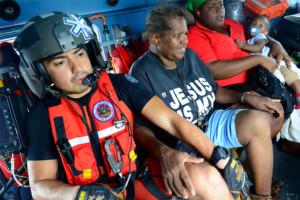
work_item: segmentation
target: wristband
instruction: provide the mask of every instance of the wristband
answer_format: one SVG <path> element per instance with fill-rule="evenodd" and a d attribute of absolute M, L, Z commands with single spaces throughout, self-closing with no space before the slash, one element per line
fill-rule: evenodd
<path fill-rule="evenodd" d="M 229 155 L 227 149 L 223 147 L 219 146 L 215 146 L 215 147 L 212 154 L 210 161 L 213 166 L 217 166 L 216 165 L 219 160 L 227 158 Z"/>

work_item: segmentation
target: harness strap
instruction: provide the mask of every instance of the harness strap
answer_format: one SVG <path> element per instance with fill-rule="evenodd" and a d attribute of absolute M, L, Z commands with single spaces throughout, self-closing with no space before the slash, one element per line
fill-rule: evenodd
<path fill-rule="evenodd" d="M 126 200 L 134 200 L 135 198 L 135 189 L 134 185 L 135 177 L 135 173 L 132 173 L 132 175 L 129 181 L 127 188 L 127 193 Z"/>
<path fill-rule="evenodd" d="M 70 144 L 66 138 L 65 128 L 64 125 L 62 117 L 56 117 L 55 119 L 54 117 L 54 122 L 56 131 L 57 139 L 57 143 L 56 145 L 59 150 L 64 157 L 64 158 L 70 166 L 71 169 L 73 174 L 76 176 L 82 174 L 82 171 L 78 171 L 75 167 L 74 162 L 74 157 L 72 149 Z"/>
<path fill-rule="evenodd" d="M 172 197 L 167 195 L 161 191 L 157 185 L 155 183 L 151 177 L 149 167 L 145 164 L 144 168 L 138 176 L 144 185 L 150 192 L 153 195 L 158 199 L 161 199 L 168 200 L 172 199 Z"/>
<path fill-rule="evenodd" d="M 128 183 L 125 183 L 126 184 L 127 184 L 126 190 L 127 194 L 126 192 L 126 200 L 135 200 L 135 186 L 134 188 L 135 184 L 134 185 L 135 181 L 135 173 L 131 173 L 130 177 L 128 181 Z M 118 187 L 114 187 L 112 190 L 117 193 L 118 193 L 122 192 L 124 195 L 123 190 L 124 190 L 124 182 L 123 184 L 122 184 Z M 129 174 L 128 175 L 129 177 Z"/>

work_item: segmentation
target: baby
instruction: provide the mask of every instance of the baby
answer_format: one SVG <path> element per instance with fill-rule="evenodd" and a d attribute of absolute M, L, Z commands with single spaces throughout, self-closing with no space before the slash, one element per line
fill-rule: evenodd
<path fill-rule="evenodd" d="M 270 48 L 266 45 L 268 41 L 268 38 L 267 38 L 270 27 L 270 24 L 268 19 L 265 15 L 261 15 L 256 17 L 255 17 L 251 23 L 248 29 L 250 37 L 247 41 L 247 43 L 242 42 L 241 40 L 237 40 L 235 41 L 238 47 L 253 54 L 260 54 L 266 56 L 268 56 Z M 279 69 L 275 70 L 274 74 L 280 81 L 284 83 L 285 82 L 289 85 L 293 84 L 296 80 L 298 80 L 300 76 L 300 71 L 295 64 L 291 63 L 291 69 L 288 69 L 284 61 L 283 60 L 280 64 Z"/>
<path fill-rule="evenodd" d="M 247 43 L 245 43 L 240 40 L 236 40 L 236 44 L 242 49 L 251 53 L 256 53 L 264 55 L 264 56 L 268 56 L 269 51 L 270 49 L 266 45 L 268 41 L 267 36 L 270 28 L 270 24 L 269 21 L 266 16 L 262 15 L 255 17 L 254 19 L 251 23 L 248 29 L 249 33 L 249 35 L 252 37 L 247 40 Z"/>
<path fill-rule="evenodd" d="M 273 73 L 283 84 L 285 82 L 293 90 L 296 101 L 296 105 L 294 110 L 291 114 L 289 118 L 285 121 L 283 126 L 281 130 L 281 134 L 278 134 L 277 140 L 280 137 L 287 140 L 292 141 L 297 143 L 297 149 L 300 149 L 299 142 L 300 144 L 300 91 L 299 85 L 300 69 L 292 62 L 290 70 L 282 60 L 279 66 Z M 238 47 L 253 54 L 260 54 L 266 56 L 268 56 L 270 48 L 266 46 L 268 39 L 268 34 L 270 26 L 269 19 L 265 16 L 261 15 L 254 18 L 248 29 L 250 37 L 247 41 L 247 44 L 239 40 L 235 41 Z"/>

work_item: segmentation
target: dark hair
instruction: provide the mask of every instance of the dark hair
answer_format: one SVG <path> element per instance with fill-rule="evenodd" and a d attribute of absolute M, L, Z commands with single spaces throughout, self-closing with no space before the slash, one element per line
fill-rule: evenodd
<path fill-rule="evenodd" d="M 188 25 L 194 23 L 194 18 L 192 14 L 190 12 L 183 8 L 175 5 L 160 5 L 156 7 L 155 7 L 148 15 L 146 19 L 145 31 L 143 35 L 145 39 L 149 39 L 149 37 L 153 34 L 159 34 L 172 29 L 169 26 L 168 20 L 175 17 L 182 17 L 186 20 L 187 24 Z"/>

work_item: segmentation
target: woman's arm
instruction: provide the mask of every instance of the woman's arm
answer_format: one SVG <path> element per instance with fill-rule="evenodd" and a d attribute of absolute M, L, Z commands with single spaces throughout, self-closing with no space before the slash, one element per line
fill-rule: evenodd
<path fill-rule="evenodd" d="M 230 103 L 246 103 L 254 108 L 271 113 L 276 115 L 283 116 L 284 111 L 283 110 L 281 105 L 280 104 L 280 100 L 270 98 L 262 96 L 255 92 L 254 91 L 242 93 L 230 90 L 220 87 L 218 87 L 216 94 L 216 101 L 219 103 L 225 103 L 223 104 Z"/>
<path fill-rule="evenodd" d="M 268 37 L 268 41 L 269 41 L 268 45 L 270 48 L 269 56 L 274 57 L 277 61 L 278 64 L 280 64 L 280 61 L 283 60 L 285 61 L 287 66 L 290 70 L 291 66 L 292 59 L 287 53 L 281 43 L 276 40 L 273 38 L 269 36 Z"/>
<path fill-rule="evenodd" d="M 183 118 L 175 112 L 168 108 L 158 97 L 154 96 L 147 103 L 142 109 L 141 113 L 154 124 L 159 127 L 163 129 L 170 134 L 183 141 L 198 151 L 205 159 L 210 160 L 212 154 L 215 146 L 203 132 L 197 127 Z"/>
<path fill-rule="evenodd" d="M 265 68 L 270 71 L 274 71 L 277 67 L 277 63 L 271 58 L 266 57 L 261 55 L 252 55 L 247 57 L 238 59 L 228 60 L 219 60 L 213 61 L 206 63 L 210 70 L 215 80 L 220 80 L 232 77 L 259 65 Z"/>

